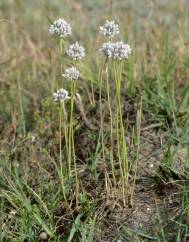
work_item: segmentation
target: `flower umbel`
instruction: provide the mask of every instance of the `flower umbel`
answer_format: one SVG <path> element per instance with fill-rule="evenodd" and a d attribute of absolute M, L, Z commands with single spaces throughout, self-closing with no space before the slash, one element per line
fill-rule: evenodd
<path fill-rule="evenodd" d="M 72 31 L 70 24 L 69 24 L 63 19 L 59 19 L 55 21 L 54 20 L 53 24 L 50 25 L 49 30 L 49 34 L 55 36 L 62 38 L 67 36 L 70 35 L 71 35 L 71 31 Z"/>
<path fill-rule="evenodd" d="M 63 77 L 64 77 L 70 80 L 78 80 L 80 75 L 80 73 L 77 69 L 77 68 L 72 66 L 72 67 L 66 69 L 64 75 L 63 73 Z"/>
<path fill-rule="evenodd" d="M 99 33 L 104 36 L 106 36 L 112 38 L 116 35 L 120 34 L 119 33 L 119 28 L 118 24 L 116 24 L 114 20 L 106 20 L 105 24 L 102 26 L 100 26 L 100 30 Z"/>
<path fill-rule="evenodd" d="M 114 51 L 113 43 L 109 42 L 105 42 L 107 43 L 103 43 L 102 47 L 99 49 L 101 53 L 102 53 L 108 58 L 112 58 L 113 56 L 113 49 Z"/>
<path fill-rule="evenodd" d="M 79 45 L 79 43 L 77 42 L 69 46 L 66 52 L 68 56 L 69 56 L 75 60 L 79 60 L 77 59 L 81 60 L 85 55 L 85 50 L 83 46 Z"/>
<path fill-rule="evenodd" d="M 114 43 L 113 44 L 113 59 L 117 59 L 121 60 L 124 59 L 128 59 L 128 58 L 131 53 L 131 47 L 127 44 L 126 44 L 122 41 Z"/>
<path fill-rule="evenodd" d="M 56 102 L 60 102 L 61 103 L 65 101 L 65 100 L 69 100 L 70 98 L 68 94 L 68 91 L 62 88 L 58 90 L 54 93 L 53 92 L 54 101 Z"/>
<path fill-rule="evenodd" d="M 126 44 L 122 41 L 118 42 L 114 42 L 116 43 L 109 42 L 103 43 L 102 48 L 101 46 L 100 50 L 107 58 L 117 59 L 119 60 L 128 59 L 128 58 L 131 53 L 131 47 L 127 44 Z"/>

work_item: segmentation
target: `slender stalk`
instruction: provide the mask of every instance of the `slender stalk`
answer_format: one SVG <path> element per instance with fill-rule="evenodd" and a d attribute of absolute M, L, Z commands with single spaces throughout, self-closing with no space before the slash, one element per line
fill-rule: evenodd
<path fill-rule="evenodd" d="M 128 199 L 128 192 L 129 188 L 128 181 L 128 165 L 127 152 L 127 148 L 125 136 L 125 132 L 122 115 L 121 104 L 121 85 L 122 67 L 122 63 L 120 62 L 115 66 L 116 84 L 116 97 L 117 103 L 116 101 L 117 116 L 116 121 L 117 119 L 117 126 L 116 124 L 117 130 L 117 134 L 118 152 L 119 156 L 120 166 L 122 176 L 123 198 L 124 204 L 125 206 Z"/>
<path fill-rule="evenodd" d="M 100 87 L 99 94 L 100 110 L 100 131 L 101 135 L 102 151 L 102 155 L 104 167 L 105 181 L 105 185 L 107 193 L 107 194 L 109 193 L 108 182 L 108 174 L 106 165 L 105 156 L 105 150 L 104 133 L 104 120 L 102 106 L 102 82 L 103 72 L 104 64 L 103 66 L 99 73 L 99 89 Z"/>
<path fill-rule="evenodd" d="M 76 85 L 75 81 L 71 81 L 71 95 L 70 118 L 69 131 L 69 135 L 68 152 L 69 156 L 68 157 L 68 175 L 70 178 L 71 174 L 71 162 L 73 158 L 74 170 L 75 175 L 76 189 L 76 205 L 78 208 L 79 198 L 79 183 L 77 171 L 77 167 L 75 153 L 74 135 L 73 119 L 74 105 L 74 98 L 76 91 Z"/>
<path fill-rule="evenodd" d="M 59 159 L 60 167 L 61 183 L 62 189 L 65 202 L 66 201 L 67 201 L 65 192 L 64 177 L 63 165 L 62 160 L 62 107 L 60 104 L 59 111 Z"/>
<path fill-rule="evenodd" d="M 73 127 L 72 129 L 73 121 L 73 109 L 74 103 L 73 88 L 73 84 L 71 81 L 71 94 L 70 109 L 70 116 L 69 129 L 69 133 L 68 148 L 68 176 L 70 179 L 71 175 L 71 169 L 72 153 L 72 131 Z"/>
<path fill-rule="evenodd" d="M 76 205 L 78 208 L 79 198 L 79 183 L 77 171 L 77 166 L 75 152 L 74 136 L 73 121 L 72 124 L 72 150 L 73 154 L 74 168 L 75 175 L 76 187 Z M 74 105 L 74 97 L 76 93 L 76 86 L 75 81 L 73 81 L 71 95 L 73 96 L 71 97 L 73 101 L 72 106 L 73 104 L 72 111 L 73 113 Z"/>
<path fill-rule="evenodd" d="M 75 176 L 76 186 L 76 205 L 78 208 L 79 200 L 79 183 L 77 171 L 77 166 L 75 152 L 74 137 L 74 131 L 72 126 L 72 149 L 73 153 L 74 169 Z"/>
<path fill-rule="evenodd" d="M 119 76 L 119 100 L 120 116 L 120 124 L 121 128 L 122 142 L 122 157 L 123 167 L 124 175 L 125 191 L 125 201 L 129 200 L 128 199 L 128 192 L 129 188 L 128 181 L 128 164 L 127 151 L 127 147 L 125 135 L 125 130 L 123 122 L 122 112 L 121 105 L 121 84 L 122 68 L 122 63 L 120 63 Z"/>
<path fill-rule="evenodd" d="M 60 48 L 59 46 L 60 50 L 60 64 L 61 72 L 61 76 L 63 73 L 63 53 L 64 43 L 62 37 L 60 40 Z"/>
<path fill-rule="evenodd" d="M 121 152 L 120 135 L 120 89 L 118 73 L 117 66 L 115 66 L 114 71 L 115 71 L 116 87 L 116 125 L 117 139 L 118 157 L 120 169 L 121 175 L 122 194 L 124 203 L 125 206 L 125 193 L 124 178 L 123 165 L 121 156 Z"/>
<path fill-rule="evenodd" d="M 59 158 L 61 173 L 62 175 L 62 108 L 60 104 L 59 111 Z"/>
<path fill-rule="evenodd" d="M 120 141 L 119 126 L 119 107 L 118 109 L 119 105 L 119 92 L 118 83 L 117 72 L 116 65 L 114 62 L 114 72 L 116 84 L 116 128 L 117 144 L 117 150 L 119 163 L 121 175 L 121 178 L 123 178 L 123 172 L 121 160 L 120 149 Z"/>
<path fill-rule="evenodd" d="M 66 152 L 66 157 L 68 160 L 68 139 L 67 124 L 67 112 L 66 111 L 64 101 L 62 106 L 63 110 L 63 118 L 64 116 L 63 122 L 64 136 L 65 140 Z M 67 168 L 68 170 L 68 167 Z"/>
<path fill-rule="evenodd" d="M 63 61 L 64 47 L 64 40 L 61 38 L 60 37 L 59 44 L 59 48 L 60 58 L 59 56 L 60 60 L 60 73 L 62 77 L 63 71 Z M 58 88 L 58 84 L 55 77 L 54 79 L 53 77 L 52 89 L 53 91 Z"/>
<path fill-rule="evenodd" d="M 110 158 L 112 170 L 112 174 L 113 178 L 114 186 L 116 186 L 115 168 L 114 164 L 113 149 L 113 119 L 111 106 L 110 95 L 109 78 L 109 63 L 107 63 L 106 66 L 106 88 L 107 94 L 108 104 L 110 119 L 110 141 L 111 145 L 110 150 Z"/>

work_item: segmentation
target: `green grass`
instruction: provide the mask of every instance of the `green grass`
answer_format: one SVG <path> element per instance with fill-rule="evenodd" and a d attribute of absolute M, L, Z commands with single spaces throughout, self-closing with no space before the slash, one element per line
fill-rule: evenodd
<path fill-rule="evenodd" d="M 114 115 L 116 110 L 116 89 L 115 74 L 110 63 L 108 76 L 103 64 L 103 60 L 98 50 L 104 40 L 98 34 L 98 27 L 109 17 L 111 1 L 94 1 L 90 0 L 72 1 L 43 1 L 9 1 L 1 0 L 0 6 L 0 119 L 0 242 L 61 241 L 80 241 L 84 242 L 105 241 L 161 241 L 188 242 L 189 198 L 189 83 L 188 17 L 189 5 L 187 1 L 151 1 L 145 0 L 113 1 L 112 16 L 120 25 L 122 39 L 130 44 L 133 52 L 129 59 L 123 65 L 121 80 L 121 102 L 123 121 L 120 125 L 120 134 L 121 156 L 117 150 L 116 131 L 115 125 L 111 131 L 110 116 L 110 105 Z M 64 180 L 64 189 L 62 189 L 62 175 L 60 171 L 61 163 L 65 169 L 67 162 L 65 155 L 65 139 L 59 131 L 59 107 L 53 101 L 52 94 L 56 88 L 69 88 L 69 83 L 62 80 L 60 63 L 59 40 L 48 35 L 48 28 L 51 22 L 60 17 L 65 18 L 73 26 L 73 34 L 65 45 L 78 40 L 86 49 L 86 57 L 80 65 L 81 77 L 77 84 L 77 91 L 82 99 L 75 103 L 72 122 L 74 131 L 74 141 L 76 161 L 76 167 L 72 164 L 71 175 Z M 63 54 L 62 67 L 69 66 L 69 59 Z M 102 72 L 102 89 L 99 85 L 99 71 Z M 65 108 L 70 116 L 70 104 L 66 103 Z M 107 84 L 109 80 L 110 101 L 108 101 Z M 128 191 L 125 202 L 122 195 L 128 187 Z M 124 169 L 124 175 L 121 174 L 119 159 Z M 48 237 L 42 240 L 42 231 Z M 76 179 L 79 193 L 76 194 Z M 60 139 L 62 151 L 60 160 Z M 117 120 L 115 114 L 113 121 Z"/>

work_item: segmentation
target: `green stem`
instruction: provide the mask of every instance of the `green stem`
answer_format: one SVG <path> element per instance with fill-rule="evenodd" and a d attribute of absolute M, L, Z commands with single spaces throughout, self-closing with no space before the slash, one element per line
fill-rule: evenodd
<path fill-rule="evenodd" d="M 61 76 L 63 73 L 63 51 L 64 43 L 62 37 L 60 40 L 60 62 L 61 72 Z"/>
<path fill-rule="evenodd" d="M 107 63 L 106 70 L 106 85 L 107 95 L 109 111 L 110 119 L 110 140 L 111 144 L 110 153 L 110 158 L 112 170 L 112 174 L 114 183 L 114 187 L 116 185 L 115 168 L 114 164 L 113 149 L 113 119 L 111 106 L 110 95 L 109 78 L 109 63 Z"/>
<path fill-rule="evenodd" d="M 62 105 L 63 111 L 63 118 L 64 116 L 63 124 L 64 134 L 66 149 L 66 157 L 68 160 L 68 149 L 69 151 L 68 146 L 68 139 L 67 124 L 67 115 L 64 102 L 63 103 L 63 107 Z M 68 170 L 68 167 L 67 168 Z"/>
<path fill-rule="evenodd" d="M 76 188 L 76 205 L 78 208 L 79 198 L 79 184 L 77 170 L 76 158 L 75 153 L 74 135 L 73 121 L 72 123 L 72 149 L 73 153 L 74 169 L 75 174 Z M 76 85 L 74 80 L 73 82 L 72 91 L 73 105 L 74 107 L 74 97 L 76 93 Z M 73 110 L 72 111 L 73 113 Z"/>
<path fill-rule="evenodd" d="M 107 193 L 108 193 L 109 189 L 108 188 L 108 175 L 106 166 L 105 153 L 104 135 L 104 126 L 103 122 L 104 120 L 103 116 L 102 103 L 102 85 L 103 67 L 101 71 L 100 70 L 99 83 L 99 89 L 100 87 L 99 94 L 100 110 L 100 131 L 101 135 L 102 151 L 102 155 L 104 167 L 105 183 L 105 185 Z"/>
<path fill-rule="evenodd" d="M 119 89 L 118 84 L 117 71 L 115 63 L 114 64 L 114 72 L 116 84 L 116 127 L 117 141 L 118 157 L 120 169 L 121 174 L 121 178 L 123 178 L 123 172 L 121 160 L 120 149 L 120 141 L 119 126 Z"/>
<path fill-rule="evenodd" d="M 62 107 L 60 104 L 59 111 L 59 159 L 60 167 L 61 183 L 62 189 L 65 202 L 66 201 L 67 201 L 65 192 L 64 177 L 63 167 L 62 158 Z"/>
<path fill-rule="evenodd" d="M 59 158 L 60 164 L 61 172 L 62 174 L 62 136 L 61 138 L 62 134 L 62 109 L 60 104 L 59 111 Z"/>
<path fill-rule="evenodd" d="M 72 133 L 73 117 L 73 109 L 74 99 L 72 91 L 73 92 L 72 88 L 73 89 L 72 85 L 74 84 L 72 82 L 71 84 L 71 97 L 70 112 L 70 116 L 69 131 L 68 152 L 68 177 L 71 177 L 71 168 L 72 152 Z"/>
<path fill-rule="evenodd" d="M 74 135 L 73 119 L 74 103 L 74 99 L 76 91 L 76 85 L 75 81 L 72 81 L 71 84 L 71 101 L 70 114 L 70 118 L 69 135 L 69 145 L 68 149 L 69 153 L 68 166 L 68 173 L 70 177 L 71 175 L 71 161 L 73 157 L 74 169 L 75 176 L 76 188 L 76 205 L 78 208 L 79 198 L 79 184 L 77 171 L 77 167 L 75 153 Z"/>
<path fill-rule="evenodd" d="M 122 64 L 121 62 L 117 64 L 117 68 L 115 68 L 116 78 L 116 85 L 117 107 L 117 137 L 118 147 L 120 148 L 119 155 L 121 160 L 120 164 L 122 176 L 123 184 L 123 194 L 124 202 L 125 204 L 128 198 L 128 187 L 129 189 L 128 182 L 128 165 L 127 152 L 127 148 L 125 136 L 125 131 L 123 121 L 121 106 L 121 84 L 122 68 Z M 121 133 L 121 137 L 120 135 Z"/>
<path fill-rule="evenodd" d="M 123 122 L 122 112 L 121 108 L 121 104 L 120 95 L 119 98 L 119 104 L 120 112 L 120 123 L 122 139 L 122 155 L 123 171 L 124 175 L 125 191 L 125 200 L 128 200 L 128 165 L 127 152 L 127 148 L 125 136 L 125 130 Z M 119 75 L 120 73 L 119 80 L 119 96 L 121 93 L 121 83 L 122 67 L 122 62 L 120 65 Z"/>

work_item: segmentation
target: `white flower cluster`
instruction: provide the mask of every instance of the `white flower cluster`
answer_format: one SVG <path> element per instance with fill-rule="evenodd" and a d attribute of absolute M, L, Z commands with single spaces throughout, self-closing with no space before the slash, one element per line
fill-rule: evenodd
<path fill-rule="evenodd" d="M 99 49 L 101 53 L 102 52 L 107 58 L 112 58 L 113 56 L 113 50 L 114 50 L 112 42 L 107 42 L 103 43 L 101 48 Z"/>
<path fill-rule="evenodd" d="M 80 75 L 80 72 L 76 69 L 78 68 L 71 66 L 73 67 L 69 68 L 66 69 L 64 75 L 63 73 L 63 77 L 67 78 L 69 80 L 78 80 Z"/>
<path fill-rule="evenodd" d="M 81 60 L 85 55 L 85 50 L 83 46 L 79 45 L 79 43 L 77 42 L 69 46 L 66 52 L 68 56 L 69 56 L 75 60 L 79 60 L 77 59 Z"/>
<path fill-rule="evenodd" d="M 128 58 L 131 53 L 131 47 L 127 44 L 126 44 L 122 41 L 118 42 L 117 42 L 113 44 L 114 49 L 113 52 L 113 58 L 116 59 L 122 60 L 123 59 L 128 59 Z"/>
<path fill-rule="evenodd" d="M 54 101 L 56 102 L 60 102 L 61 103 L 65 101 L 65 100 L 69 100 L 70 98 L 68 94 L 68 91 L 62 88 L 58 90 L 54 93 L 53 92 Z"/>
<path fill-rule="evenodd" d="M 59 19 L 55 21 L 54 20 L 53 24 L 50 25 L 49 30 L 49 34 L 55 36 L 62 38 L 67 36 L 70 35 L 71 35 L 71 31 L 72 31 L 70 24 L 69 24 L 63 19 Z"/>
<path fill-rule="evenodd" d="M 102 52 L 107 58 L 112 59 L 110 58 L 117 60 L 115 59 L 120 60 L 127 59 L 131 53 L 131 47 L 127 44 L 126 44 L 122 41 L 118 42 L 114 42 L 116 43 L 109 42 L 103 43 L 102 47 L 100 48 L 100 52 Z"/>
<path fill-rule="evenodd" d="M 116 24 L 114 20 L 106 20 L 105 24 L 102 26 L 100 26 L 100 31 L 99 31 L 101 35 L 106 36 L 112 38 L 116 35 L 120 34 L 119 33 L 119 28 L 118 24 Z"/>

